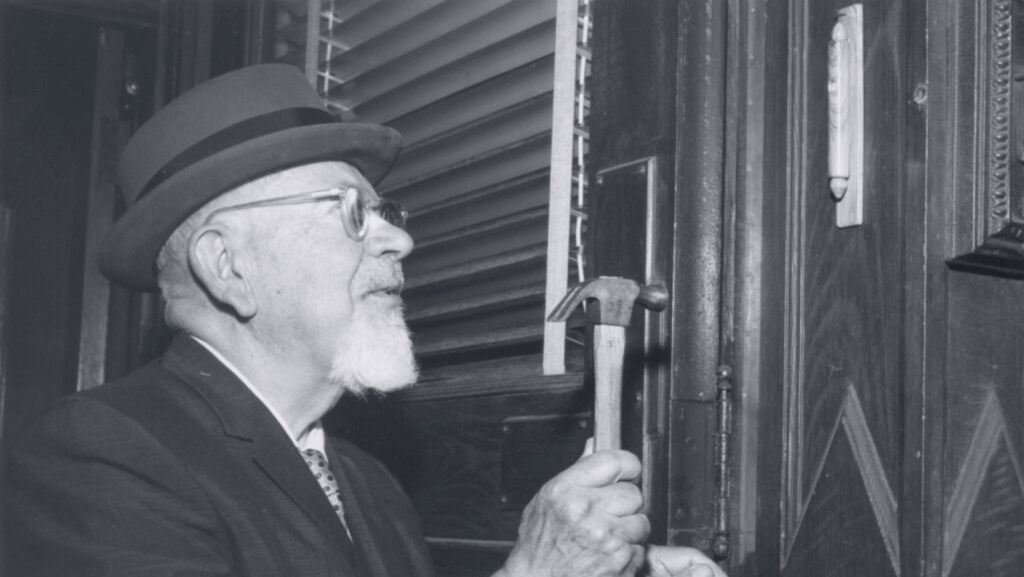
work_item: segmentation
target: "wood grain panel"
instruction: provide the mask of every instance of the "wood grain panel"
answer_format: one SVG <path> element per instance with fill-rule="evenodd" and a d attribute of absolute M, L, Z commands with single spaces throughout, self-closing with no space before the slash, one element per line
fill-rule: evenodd
<path fill-rule="evenodd" d="M 1024 283 L 975 274 L 950 273 L 948 277 L 949 305 L 947 368 L 946 443 L 944 454 L 945 509 L 943 519 L 943 552 L 942 575 L 1018 575 L 1023 562 L 1021 536 L 1024 531 L 1024 490 L 1021 462 L 1024 437 Z"/>
<path fill-rule="evenodd" d="M 899 387 L 889 386 L 900 381 L 901 288 L 899 172 L 893 160 L 901 154 L 893 135 L 898 82 L 898 38 L 885 22 L 894 5 L 888 2 L 865 3 L 865 44 L 873 47 L 865 56 L 865 225 L 844 230 L 835 227 L 834 203 L 827 189 L 827 101 L 826 97 L 827 49 L 834 15 L 830 3 L 809 2 L 807 16 L 808 43 L 805 48 L 808 65 L 804 79 L 806 107 L 803 145 L 807 155 L 803 180 L 805 231 L 799 241 L 804 259 L 802 344 L 801 385 L 804 469 L 803 483 L 812 467 L 824 457 L 823 437 L 819 433 L 830 425 L 850 384 L 856 385 L 868 422 L 880 443 L 879 452 L 887 473 L 895 479 L 898 456 Z"/>
<path fill-rule="evenodd" d="M 984 481 L 977 489 L 977 500 L 963 526 L 965 530 L 957 549 L 944 551 L 943 575 L 950 577 L 971 577 L 982 575 L 989 577 L 1015 577 L 1020 575 L 1024 564 L 1024 496 L 1022 492 L 1019 462 L 1002 435 L 994 446 L 989 466 L 983 471 Z"/>
<path fill-rule="evenodd" d="M 798 532 L 793 537 L 793 546 L 785 559 L 781 575 L 785 577 L 861 577 L 869 575 L 876 577 L 900 575 L 891 562 L 884 539 L 878 529 L 877 519 L 868 493 L 862 483 L 850 484 L 849 479 L 859 479 L 862 475 L 849 439 L 844 432 L 837 435 L 822 469 L 818 483 L 814 486 Z"/>
<path fill-rule="evenodd" d="M 943 576 L 958 575 L 974 575 L 983 567 L 988 567 L 987 575 L 1019 575 L 1024 563 L 1024 482 L 1019 453 L 1007 434 L 1006 423 L 997 394 L 990 390 L 978 420 L 977 427 L 948 504 L 945 525 Z M 962 544 L 964 555 L 960 554 Z"/>
<path fill-rule="evenodd" d="M 835 206 L 827 188 L 827 49 L 834 16 L 832 3 L 804 2 L 794 7 L 802 37 L 796 72 L 800 79 L 795 99 L 799 106 L 791 152 L 801 155 L 796 165 L 798 171 L 789 205 L 791 257 L 788 299 L 792 307 L 788 332 L 792 344 L 788 372 L 786 436 L 791 457 L 787 465 L 785 519 L 790 528 L 802 514 L 800 505 L 806 502 L 829 455 L 831 439 L 828 433 L 836 424 L 850 389 L 855 390 L 860 421 L 863 425 L 861 438 L 874 438 L 874 442 L 858 444 L 858 456 L 872 455 L 860 464 L 879 467 L 878 471 L 862 469 L 862 476 L 882 478 L 877 487 L 886 489 L 869 493 L 885 505 L 876 507 L 878 523 L 882 523 L 887 558 L 898 567 L 898 542 L 892 492 L 885 479 L 897 479 L 899 458 L 900 356 L 902 294 L 900 177 L 896 161 L 901 152 L 893 133 L 898 127 L 899 52 L 898 11 L 893 3 L 865 3 L 865 44 L 872 47 L 865 55 L 865 187 L 866 193 L 864 226 L 838 230 L 835 224 Z"/>
<path fill-rule="evenodd" d="M 865 415 L 855 388 L 850 385 L 842 404 L 842 408 L 828 437 L 828 456 L 815 471 L 811 483 L 807 488 L 808 496 L 800 511 L 801 518 L 794 528 L 794 534 L 799 534 L 805 515 L 815 506 L 813 501 L 818 495 L 817 485 L 830 482 L 822 477 L 830 475 L 828 459 L 836 459 L 830 454 L 836 451 L 845 452 L 837 444 L 845 442 L 851 451 L 855 469 L 859 474 L 860 486 L 848 485 L 848 490 L 866 493 L 877 525 L 877 532 L 881 537 L 893 569 L 898 575 L 900 554 L 896 500 L 891 484 L 887 478 L 877 451 L 877 446 L 868 427 Z M 807 530 L 814 531 L 819 530 L 813 526 Z M 845 482 L 853 482 L 852 477 Z"/>

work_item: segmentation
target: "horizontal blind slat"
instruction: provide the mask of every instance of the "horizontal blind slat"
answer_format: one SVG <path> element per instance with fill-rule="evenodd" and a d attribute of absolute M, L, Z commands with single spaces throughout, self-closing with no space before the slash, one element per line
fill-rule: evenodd
<path fill-rule="evenodd" d="M 439 245 L 428 246 L 422 250 L 416 258 L 407 258 L 405 266 L 409 274 L 420 274 L 435 268 L 451 267 L 488 258 L 493 256 L 528 247 L 546 241 L 546 214 L 539 217 L 528 218 L 506 227 L 475 236 L 471 236 Z"/>
<path fill-rule="evenodd" d="M 420 238 L 416 243 L 417 249 L 423 251 L 456 243 L 466 243 L 473 242 L 483 236 L 493 236 L 509 229 L 517 229 L 523 226 L 548 217 L 547 205 L 517 212 L 504 213 L 501 217 L 482 221 L 464 227 L 448 229 L 431 237 Z"/>
<path fill-rule="evenodd" d="M 505 198 L 522 196 L 527 190 L 536 195 L 537 188 L 546 188 L 549 181 L 549 166 L 542 169 L 499 182 L 488 187 L 483 187 L 471 190 L 461 195 L 453 195 L 441 201 L 420 207 L 415 213 L 416 219 L 436 217 L 442 213 L 446 216 L 454 210 L 467 211 L 472 204 L 488 204 Z M 397 189 L 389 189 L 384 192 L 390 194 Z M 481 206 L 480 210 L 486 210 Z M 495 218 L 490 216 L 486 218 Z"/>
<path fill-rule="evenodd" d="M 334 23 L 328 29 L 326 20 L 321 33 L 322 40 L 333 43 L 348 50 L 383 35 L 404 23 L 409 22 L 438 4 L 442 4 L 445 0 L 392 0 L 373 2 L 358 10 L 345 11 L 345 5 L 350 3 L 335 0 Z"/>
<path fill-rule="evenodd" d="M 428 369 L 421 372 L 421 378 L 418 386 L 395 393 L 395 398 L 403 404 L 455 400 L 485 396 L 503 396 L 528 394 L 561 395 L 578 391 L 583 387 L 583 373 L 544 376 L 539 367 L 538 356 L 526 355 L 504 358 L 486 363 L 471 363 Z"/>
<path fill-rule="evenodd" d="M 373 98 L 356 102 L 347 102 L 343 99 L 337 100 L 343 110 L 353 110 L 354 116 L 365 122 L 386 123 L 465 89 L 552 54 L 550 45 L 554 27 L 552 23 L 544 23 L 506 41 L 491 46 L 426 75 L 421 75 L 414 71 L 409 75 L 407 83 L 394 86 L 388 90 L 375 93 Z M 330 100 L 336 100 L 335 95 L 331 93 Z"/>
<path fill-rule="evenodd" d="M 388 190 L 388 195 L 400 202 L 413 212 L 475 190 L 498 185 L 503 182 L 550 167 L 550 136 L 545 134 L 483 157 L 474 159 L 464 165 L 448 168 L 437 174 L 426 175 L 423 179 L 408 181 Z"/>
<path fill-rule="evenodd" d="M 539 340 L 543 335 L 543 326 L 539 323 L 521 327 L 497 329 L 493 331 L 475 331 L 471 333 L 461 333 L 445 338 L 435 338 L 426 343 L 416 343 L 416 354 L 425 356 L 456 351 L 465 352 L 475 349 L 506 346 Z"/>
<path fill-rule="evenodd" d="M 435 242 L 445 242 L 456 231 L 478 226 L 486 226 L 492 221 L 498 221 L 506 216 L 540 209 L 547 213 L 547 181 L 545 177 L 543 182 L 539 182 L 535 179 L 526 180 L 519 186 L 512 186 L 481 190 L 462 197 L 456 202 L 446 203 L 442 209 L 421 212 L 409 220 L 408 230 L 417 241 L 417 247 L 421 249 L 430 248 Z"/>
<path fill-rule="evenodd" d="M 428 308 L 442 306 L 452 302 L 474 299 L 480 295 L 498 293 L 517 288 L 545 282 L 545 268 L 543 259 L 512 264 L 503 268 L 497 268 L 480 275 L 458 278 L 441 283 L 423 285 L 403 292 L 403 297 L 409 311 L 421 308 Z"/>
<path fill-rule="evenodd" d="M 364 103 L 408 85 L 419 79 L 433 76 L 448 68 L 464 68 L 463 62 L 479 60 L 482 53 L 486 60 L 492 60 L 487 54 L 500 46 L 511 44 L 522 50 L 531 37 L 530 32 L 546 23 L 553 37 L 553 12 L 549 14 L 530 8 L 537 0 L 529 0 L 510 4 L 451 32 L 437 38 L 387 63 L 362 73 L 354 74 L 332 62 L 329 68 L 332 75 L 342 83 L 330 90 L 331 99 L 347 109 L 357 109 Z"/>
<path fill-rule="evenodd" d="M 456 280 L 463 280 L 474 275 L 493 273 L 505 267 L 524 264 L 541 260 L 546 256 L 546 245 L 525 248 L 513 251 L 457 266 L 440 268 L 406 280 L 405 290 L 413 290 Z"/>
<path fill-rule="evenodd" d="M 427 146 L 435 138 L 459 127 L 503 110 L 525 101 L 552 94 L 553 88 L 553 57 L 546 57 L 507 72 L 486 82 L 475 85 L 388 123 L 403 135 L 404 149 L 409 152 L 419 146 Z"/>
<path fill-rule="evenodd" d="M 436 173 L 451 165 L 463 164 L 471 159 L 511 147 L 549 133 L 551 124 L 551 99 L 537 99 L 512 108 L 470 124 L 464 125 L 458 130 L 448 133 L 444 138 L 432 140 L 430 145 L 409 150 L 404 154 L 402 162 L 395 167 L 389 176 L 396 181 L 412 180 L 418 175 Z"/>
<path fill-rule="evenodd" d="M 350 19 L 362 12 L 377 4 L 383 3 L 387 0 L 323 0 L 322 11 L 326 14 L 333 6 L 333 16 L 340 21 L 345 21 Z"/>
<path fill-rule="evenodd" d="M 321 67 L 328 65 L 333 74 L 343 79 L 355 77 L 378 68 L 404 55 L 414 52 L 444 36 L 489 14 L 516 0 L 450 0 L 432 6 L 418 15 L 356 45 L 346 36 L 344 28 L 337 28 L 324 36 L 337 46 L 346 46 L 346 50 L 333 52 L 331 62 L 325 63 L 322 54 Z"/>
<path fill-rule="evenodd" d="M 543 302 L 546 287 L 542 284 L 533 284 L 528 286 L 512 288 L 507 290 L 482 294 L 470 299 L 447 302 L 433 306 L 420 308 L 407 314 L 406 319 L 411 322 L 427 321 L 435 322 L 458 316 L 481 314 L 502 307 L 519 305 L 530 302 Z"/>

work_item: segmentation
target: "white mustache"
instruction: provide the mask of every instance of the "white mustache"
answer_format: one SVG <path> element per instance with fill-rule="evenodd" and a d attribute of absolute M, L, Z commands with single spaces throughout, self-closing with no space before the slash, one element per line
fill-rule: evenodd
<path fill-rule="evenodd" d="M 401 291 L 404 286 L 404 276 L 400 262 L 375 259 L 369 262 L 364 261 L 353 280 L 353 286 L 356 294 L 366 294 L 383 290 L 389 290 L 397 293 Z"/>

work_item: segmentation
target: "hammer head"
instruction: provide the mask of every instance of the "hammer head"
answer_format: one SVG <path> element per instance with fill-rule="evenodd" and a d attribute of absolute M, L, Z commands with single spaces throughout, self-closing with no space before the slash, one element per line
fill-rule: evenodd
<path fill-rule="evenodd" d="M 667 306 L 668 296 L 667 290 L 663 286 L 657 285 L 642 286 L 630 279 L 614 277 L 597 277 L 583 282 L 573 287 L 552 311 L 548 317 L 548 322 L 565 322 L 578 305 L 588 299 L 598 300 L 598 309 L 590 313 L 595 324 L 622 326 L 629 326 L 634 302 L 639 302 L 648 309 L 656 311 L 662 310 Z"/>

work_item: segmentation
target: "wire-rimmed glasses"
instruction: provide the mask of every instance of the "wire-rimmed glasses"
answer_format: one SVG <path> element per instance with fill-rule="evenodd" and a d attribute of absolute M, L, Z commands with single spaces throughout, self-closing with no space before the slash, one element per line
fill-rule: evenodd
<path fill-rule="evenodd" d="M 337 200 L 340 204 L 342 225 L 350 238 L 357 242 L 363 241 L 367 232 L 369 212 L 375 212 L 388 223 L 404 230 L 408 213 L 399 203 L 374 196 L 375 204 L 371 206 L 361 192 L 355 187 L 335 187 L 329 189 L 305 192 L 218 208 L 211 212 L 204 221 L 204 225 L 210 223 L 215 216 L 225 212 L 244 209 L 274 206 L 300 204 L 330 200 Z"/>

